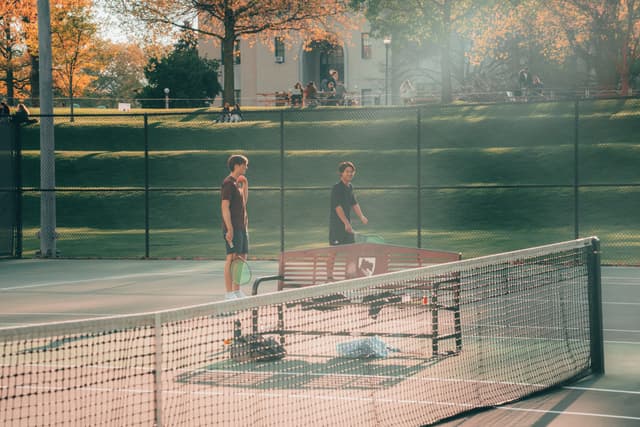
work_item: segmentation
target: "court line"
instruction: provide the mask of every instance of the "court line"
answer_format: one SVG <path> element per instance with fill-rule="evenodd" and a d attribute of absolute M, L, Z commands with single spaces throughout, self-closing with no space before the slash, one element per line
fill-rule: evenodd
<path fill-rule="evenodd" d="M 27 285 L 6 287 L 4 288 L 0 288 L 0 291 L 6 291 L 20 289 L 24 289 L 74 284 L 91 282 L 96 283 L 107 281 L 146 277 L 153 277 L 174 276 L 188 274 L 198 272 L 202 272 L 202 269 L 192 269 L 190 270 L 183 270 L 168 272 L 146 273 L 138 273 L 122 275 L 118 276 L 98 277 L 86 279 L 82 279 L 63 281 L 38 283 Z M 208 274 L 212 274 L 214 272 L 205 272 Z"/>
<path fill-rule="evenodd" d="M 51 312 L 15 312 L 10 313 L 1 313 L 0 317 L 17 316 L 73 316 L 86 316 L 109 317 L 121 315 L 125 315 L 127 314 L 115 313 L 92 313 L 70 312 L 63 312 L 59 313 Z"/>
<path fill-rule="evenodd" d="M 370 402 L 382 403 L 395 405 L 400 404 L 416 404 L 420 405 L 431 404 L 442 406 L 457 407 L 473 409 L 477 407 L 474 404 L 453 402 L 410 399 L 389 399 L 354 397 L 295 393 L 236 392 L 226 393 L 215 391 L 193 391 L 163 390 L 163 393 L 174 395 L 197 395 L 212 396 L 231 395 L 265 398 L 282 398 L 305 399 L 333 401 L 347 401 Z M 528 412 L 537 413 L 612 419 L 636 420 L 640 420 L 640 417 L 617 415 L 611 414 L 553 410 L 521 408 L 508 405 L 502 406 L 495 406 L 491 405 L 490 408 L 501 410 L 519 412 Z M 75 389 L 79 391 L 96 392 L 122 392 L 136 394 L 148 394 L 153 393 L 153 389 L 121 389 L 110 387 L 82 387 Z M 39 386 L 18 386 L 19 389 L 56 390 L 63 391 L 67 389 L 62 388 Z M 0 389 L 6 388 L 6 386 L 1 386 Z"/>
<path fill-rule="evenodd" d="M 608 301 L 604 301 L 603 304 L 612 305 L 634 306 L 640 306 L 640 302 L 618 302 Z"/>
<path fill-rule="evenodd" d="M 538 409 L 520 408 L 511 406 L 497 406 L 493 409 L 501 410 L 505 410 L 517 412 L 528 412 L 544 414 L 555 414 L 559 415 L 580 416 L 598 418 L 616 419 L 631 420 L 640 420 L 640 417 L 595 413 L 582 412 L 566 411 L 548 410 Z"/>

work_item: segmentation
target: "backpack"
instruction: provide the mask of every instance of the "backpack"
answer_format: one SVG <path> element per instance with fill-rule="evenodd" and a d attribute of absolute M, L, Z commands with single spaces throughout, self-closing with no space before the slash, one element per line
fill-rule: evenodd
<path fill-rule="evenodd" d="M 245 335 L 235 338 L 230 350 L 232 360 L 243 363 L 248 362 L 263 362 L 280 360 L 286 355 L 286 351 L 284 347 L 273 338 L 264 338 L 263 336 L 251 334 L 252 335 Z"/>

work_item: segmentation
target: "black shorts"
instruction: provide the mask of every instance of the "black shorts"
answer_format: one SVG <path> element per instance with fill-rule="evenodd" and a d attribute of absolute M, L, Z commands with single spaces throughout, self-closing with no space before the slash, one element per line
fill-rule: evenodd
<path fill-rule="evenodd" d="M 330 236 L 330 240 L 329 242 L 331 246 L 350 244 L 356 243 L 355 242 L 355 236 L 353 233 L 349 233 L 345 231 L 346 232 L 339 233 L 338 235 Z"/>
<path fill-rule="evenodd" d="M 225 243 L 226 250 L 226 254 L 248 254 L 249 246 L 248 238 L 248 234 L 246 230 L 243 229 L 239 230 L 234 230 L 233 243 L 233 247 L 230 246 L 228 241 L 226 239 L 224 231 L 223 233 L 223 239 Z"/>

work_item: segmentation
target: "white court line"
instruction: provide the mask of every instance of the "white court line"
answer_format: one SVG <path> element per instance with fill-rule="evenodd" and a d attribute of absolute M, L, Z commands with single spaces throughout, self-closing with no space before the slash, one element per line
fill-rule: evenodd
<path fill-rule="evenodd" d="M 518 412 L 530 412 L 544 414 L 554 414 L 566 416 L 579 416 L 599 418 L 615 419 L 632 420 L 640 420 L 640 417 L 627 416 L 607 414 L 593 413 L 581 412 L 565 411 L 549 410 L 537 409 L 519 408 L 511 406 L 498 406 L 493 408 L 497 410 L 504 410 Z"/>
<path fill-rule="evenodd" d="M 636 306 L 640 306 L 640 302 L 622 302 L 604 301 L 603 304 L 612 305 L 623 305 Z"/>
<path fill-rule="evenodd" d="M 105 317 L 109 317 L 121 315 L 127 315 L 120 313 L 90 313 L 68 312 L 63 312 L 59 313 L 53 312 L 11 312 L 9 313 L 0 313 L 0 317 L 7 316 L 86 316 Z M 26 323 L 29 324 L 29 322 Z"/>
<path fill-rule="evenodd" d="M 217 391 L 193 391 L 163 390 L 163 394 L 180 395 L 218 396 L 231 394 L 236 396 L 280 399 L 284 398 L 291 399 L 304 399 L 334 401 L 348 401 L 393 404 L 391 405 L 405 404 L 424 405 L 426 404 L 474 409 L 476 405 L 463 403 L 440 401 L 399 399 L 389 399 L 354 397 L 327 395 L 305 394 L 298 393 L 252 392 L 229 392 L 225 393 Z M 627 416 L 610 414 L 581 412 L 536 409 L 520 408 L 508 405 L 506 406 L 492 406 L 493 409 L 518 412 L 528 412 L 544 414 L 551 414 L 611 419 L 640 420 L 640 417 Z M 78 391 L 97 392 L 106 392 L 113 393 L 122 392 L 134 394 L 148 394 L 153 393 L 153 389 L 123 389 L 104 387 L 82 387 L 75 390 Z M 64 388 L 60 389 L 41 386 L 18 386 L 19 389 L 53 390 L 67 390 Z M 7 386 L 1 386 L 0 389 L 5 389 Z"/>
<path fill-rule="evenodd" d="M 149 273 L 138 273 L 115 276 L 99 277 L 84 279 L 73 280 L 52 282 L 38 283 L 33 284 L 0 288 L 0 291 L 6 291 L 20 289 L 24 289 L 41 287 L 45 287 L 83 283 L 95 283 L 107 281 L 135 278 L 173 276 L 196 273 L 197 272 L 202 272 L 203 269 L 191 269 L 189 270 L 183 270 L 167 272 Z M 214 273 L 212 272 L 207 272 L 208 273 Z"/>

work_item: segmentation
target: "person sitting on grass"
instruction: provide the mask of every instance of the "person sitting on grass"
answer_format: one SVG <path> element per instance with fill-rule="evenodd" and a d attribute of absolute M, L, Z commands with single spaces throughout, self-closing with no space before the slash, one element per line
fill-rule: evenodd
<path fill-rule="evenodd" d="M 242 112 L 238 103 L 236 103 L 233 109 L 230 113 L 230 122 L 239 122 L 243 120 Z"/>
<path fill-rule="evenodd" d="M 231 121 L 231 115 L 230 104 L 226 102 L 225 102 L 222 109 L 221 114 L 217 122 L 226 123 Z"/>
<path fill-rule="evenodd" d="M 23 103 L 19 103 L 17 109 L 13 116 L 13 121 L 19 124 L 25 123 L 26 125 L 34 123 L 38 123 L 36 119 L 30 119 L 30 113 L 27 107 Z"/>

